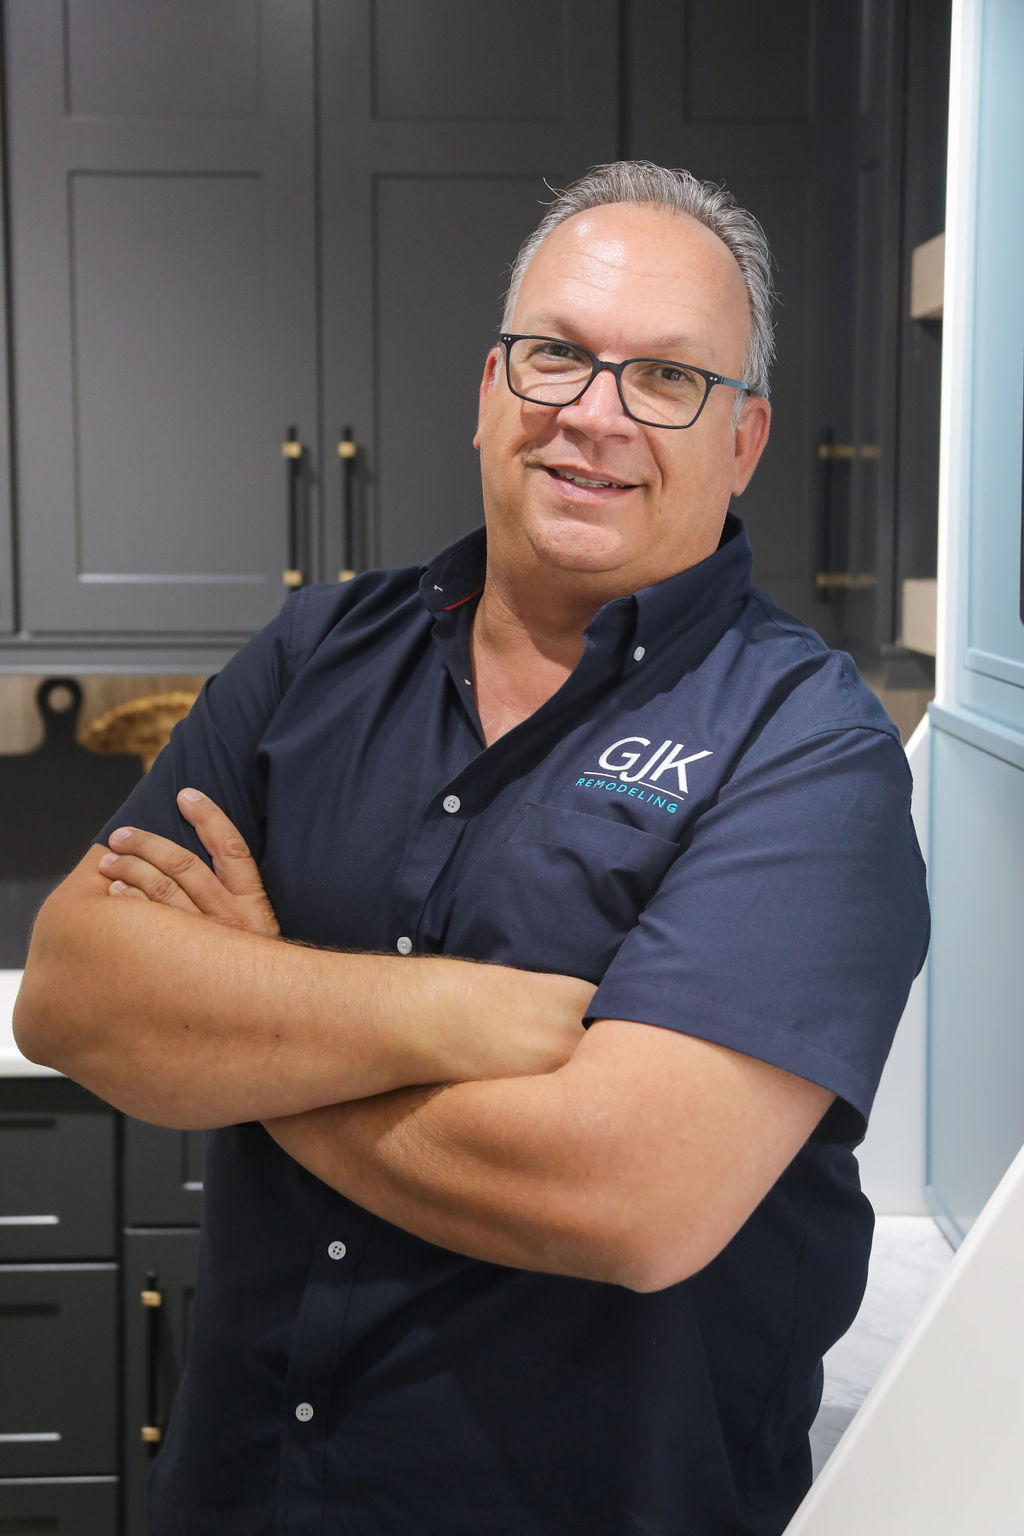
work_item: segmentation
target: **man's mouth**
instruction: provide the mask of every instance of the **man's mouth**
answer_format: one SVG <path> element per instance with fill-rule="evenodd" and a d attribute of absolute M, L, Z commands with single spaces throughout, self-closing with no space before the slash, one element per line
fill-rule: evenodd
<path fill-rule="evenodd" d="M 587 477 L 560 469 L 548 467 L 548 473 L 554 477 L 585 489 L 631 489 L 635 488 L 634 484 L 612 480 Z"/>

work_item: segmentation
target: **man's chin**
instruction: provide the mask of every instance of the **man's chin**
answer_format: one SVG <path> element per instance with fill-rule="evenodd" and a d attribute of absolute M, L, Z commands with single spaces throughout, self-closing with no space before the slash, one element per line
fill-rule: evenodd
<path fill-rule="evenodd" d="M 616 530 L 592 526 L 584 521 L 554 528 L 548 527 L 541 530 L 531 541 L 534 553 L 544 564 L 563 571 L 596 576 L 611 574 L 621 570 L 630 563 L 635 554 Z"/>

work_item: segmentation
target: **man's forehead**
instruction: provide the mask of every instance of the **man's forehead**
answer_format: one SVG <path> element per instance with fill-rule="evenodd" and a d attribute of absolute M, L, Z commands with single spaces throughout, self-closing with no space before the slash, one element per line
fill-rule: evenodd
<path fill-rule="evenodd" d="M 675 356 L 693 336 L 707 338 L 708 329 L 748 327 L 749 309 L 745 285 L 737 262 L 722 240 L 690 215 L 658 205 L 614 204 L 583 211 L 557 226 L 541 245 L 525 271 L 515 309 L 515 327 L 547 334 L 567 334 L 566 327 L 578 314 L 583 320 L 593 313 L 630 331 L 643 316 L 645 354 Z"/>
<path fill-rule="evenodd" d="M 745 305 L 745 286 L 737 261 L 721 239 L 689 214 L 660 205 L 619 203 L 585 210 L 558 224 L 539 247 L 524 272 L 522 287 L 531 299 L 542 300 L 548 285 L 568 280 L 601 282 L 631 279 L 655 286 L 697 281 Z"/>

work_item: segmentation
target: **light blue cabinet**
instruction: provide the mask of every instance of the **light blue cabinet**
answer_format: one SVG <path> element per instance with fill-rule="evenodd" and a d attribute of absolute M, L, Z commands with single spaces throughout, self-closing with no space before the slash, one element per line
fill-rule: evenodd
<path fill-rule="evenodd" d="M 942 575 L 947 607 L 937 702 L 932 708 L 930 875 L 934 926 L 929 971 L 928 1188 L 935 1212 L 953 1240 L 963 1237 L 1024 1139 L 1024 626 L 1021 621 L 1022 411 L 1024 407 L 1024 293 L 1019 255 L 1024 246 L 1024 9 L 1017 0 L 980 0 L 960 9 L 961 34 L 953 42 L 960 116 L 951 122 L 951 220 L 947 230 L 946 363 L 943 426 L 946 520 Z"/>

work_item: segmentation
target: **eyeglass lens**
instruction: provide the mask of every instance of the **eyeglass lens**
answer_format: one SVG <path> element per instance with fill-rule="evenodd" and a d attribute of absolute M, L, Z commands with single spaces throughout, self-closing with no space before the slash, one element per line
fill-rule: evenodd
<path fill-rule="evenodd" d="M 629 414 L 642 423 L 654 425 L 688 426 L 698 415 L 709 385 L 705 377 L 669 360 L 637 359 L 630 361 L 621 373 L 621 396 Z M 590 381 L 595 368 L 590 354 L 568 343 L 551 338 L 525 337 L 512 342 L 508 358 L 509 375 L 513 390 L 524 397 L 550 405 L 565 405 L 575 399 Z"/>

